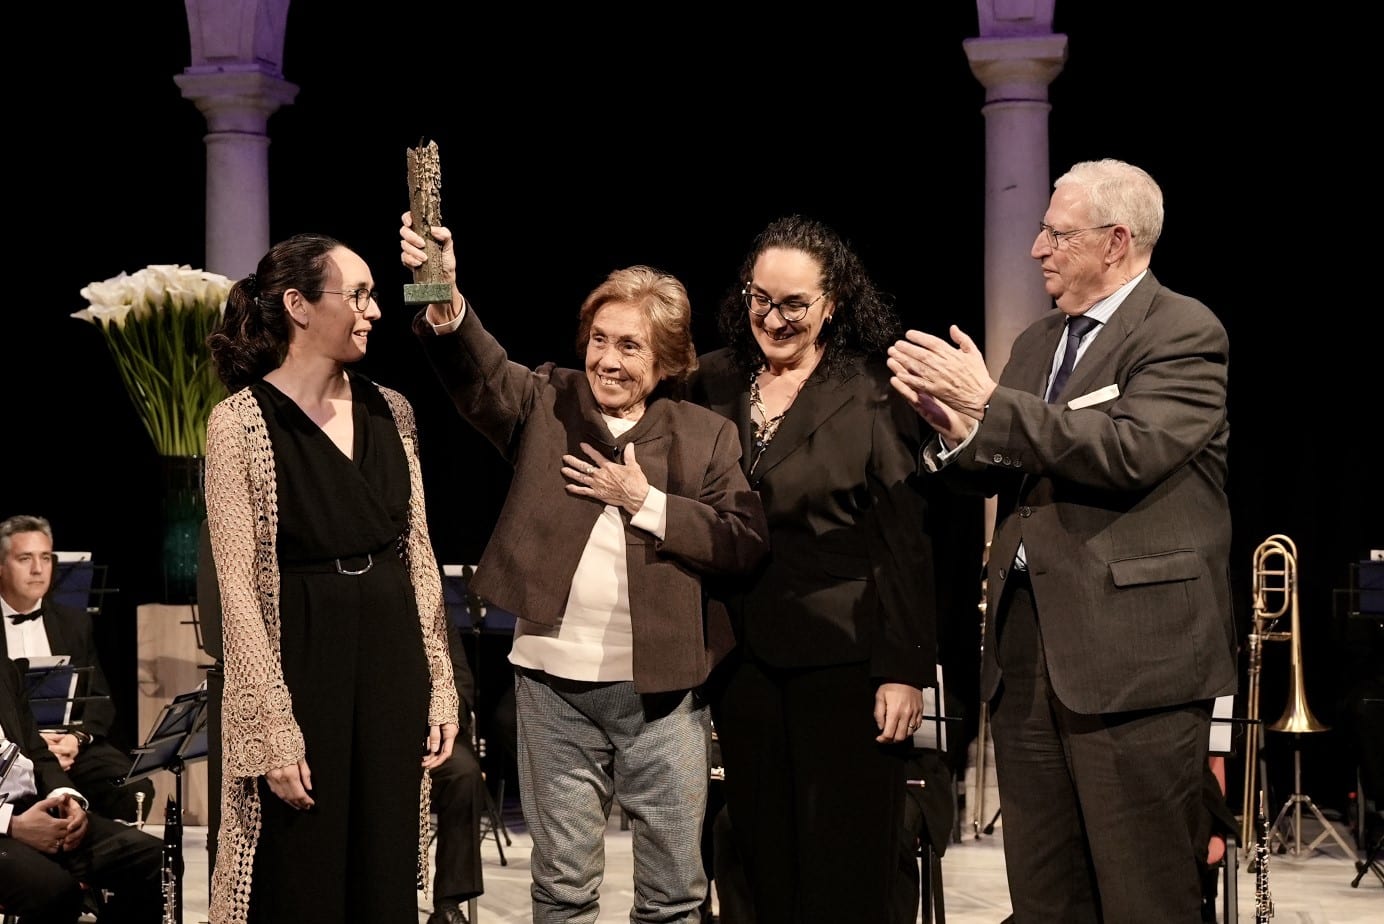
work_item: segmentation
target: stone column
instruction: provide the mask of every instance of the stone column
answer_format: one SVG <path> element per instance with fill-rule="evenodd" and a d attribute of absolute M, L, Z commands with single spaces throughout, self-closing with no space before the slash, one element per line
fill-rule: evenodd
<path fill-rule="evenodd" d="M 191 41 L 192 63 L 182 74 L 173 76 L 184 97 L 192 100 L 207 119 L 205 269 L 236 279 L 250 273 L 269 245 L 268 118 L 277 109 L 294 101 L 298 87 L 282 78 L 283 46 L 289 0 L 185 0 Z"/>
<path fill-rule="evenodd" d="M 1051 192 L 1048 127 L 1048 86 L 1063 67 L 1067 47 L 1066 36 L 1051 33 L 1054 0 L 977 0 L 980 35 L 963 43 L 972 71 L 986 89 L 984 106 L 986 166 L 985 191 L 984 272 L 985 326 L 983 344 L 989 372 L 998 379 L 1017 335 L 1052 306 L 1039 273 L 1029 253 Z M 985 825 L 1002 824 L 997 778 L 982 768 L 994 766 L 992 739 L 984 730 L 970 746 L 965 786 L 977 838 Z M 985 534 L 987 545 L 993 533 L 997 505 L 992 497 L 985 502 Z"/>
<path fill-rule="evenodd" d="M 1052 307 L 1029 253 L 1051 193 L 1048 129 L 1048 87 L 1066 62 L 1067 36 L 1051 33 L 1053 0 L 978 0 L 981 35 L 963 43 L 973 73 L 986 89 L 984 108 L 986 143 L 984 290 L 985 310 L 984 350 L 990 374 L 996 378 L 1008 359 L 1012 342 L 1022 330 Z M 994 505 L 992 500 L 986 506 L 986 540 L 993 530 Z"/>

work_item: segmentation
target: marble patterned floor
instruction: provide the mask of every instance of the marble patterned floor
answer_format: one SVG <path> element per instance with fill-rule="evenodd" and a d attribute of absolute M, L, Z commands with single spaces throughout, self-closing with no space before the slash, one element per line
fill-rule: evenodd
<path fill-rule="evenodd" d="M 1349 856 L 1328 836 L 1316 850 L 1305 849 L 1320 834 L 1304 821 L 1303 852 L 1272 855 L 1269 864 L 1269 887 L 1274 907 L 1273 924 L 1380 924 L 1384 919 L 1384 882 L 1368 870 L 1358 887 L 1352 887 L 1357 856 Z M 990 835 L 966 835 L 949 845 L 942 859 L 944 910 L 946 924 L 1000 924 L 1010 911 L 1002 859 L 1002 824 Z M 503 850 L 509 864 L 502 866 L 493 841 L 488 841 L 484 853 L 486 889 L 473 924 L 529 921 L 529 839 L 511 805 L 505 813 L 512 843 Z M 606 835 L 607 872 L 598 924 L 626 924 L 633 896 L 630 835 L 613 819 Z M 206 828 L 189 826 L 184 834 L 183 924 L 206 924 L 208 917 Z M 1242 858 L 1237 876 L 1238 921 L 1254 922 L 1255 876 Z M 424 924 L 431 909 L 420 901 L 418 921 Z"/>

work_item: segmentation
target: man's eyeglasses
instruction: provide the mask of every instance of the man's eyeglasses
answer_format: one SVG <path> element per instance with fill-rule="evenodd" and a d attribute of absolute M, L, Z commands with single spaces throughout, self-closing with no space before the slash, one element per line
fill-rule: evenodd
<path fill-rule="evenodd" d="M 353 290 L 321 290 L 321 294 L 336 294 L 345 296 L 354 311 L 358 313 L 364 313 L 369 307 L 370 301 L 379 304 L 378 290 L 368 290 L 364 288 L 358 288 Z"/>
<path fill-rule="evenodd" d="M 1111 223 L 1098 226 L 1060 231 L 1041 221 L 1039 225 L 1041 232 L 1045 233 L 1053 251 L 1059 248 L 1063 240 L 1080 233 L 1093 230 L 1102 230 L 1115 227 L 1117 223 Z"/>
<path fill-rule="evenodd" d="M 791 323 L 799 322 L 805 318 L 810 308 L 824 297 L 825 291 L 806 305 L 798 301 L 775 302 L 765 295 L 751 292 L 747 289 L 742 289 L 742 295 L 750 312 L 757 317 L 766 317 L 773 309 L 777 309 L 784 320 Z"/>

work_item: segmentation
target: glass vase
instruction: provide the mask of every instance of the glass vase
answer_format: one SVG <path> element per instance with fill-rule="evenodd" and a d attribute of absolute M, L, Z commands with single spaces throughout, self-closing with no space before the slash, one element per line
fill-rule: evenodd
<path fill-rule="evenodd" d="M 175 605 L 196 603 L 199 532 L 206 515 L 204 491 L 205 458 L 201 456 L 162 456 L 161 463 L 163 486 L 162 513 L 162 553 L 163 603 Z"/>

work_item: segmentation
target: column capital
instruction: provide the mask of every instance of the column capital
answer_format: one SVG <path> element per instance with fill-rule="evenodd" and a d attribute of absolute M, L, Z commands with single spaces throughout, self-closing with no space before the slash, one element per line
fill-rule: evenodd
<path fill-rule="evenodd" d="M 1066 61 L 1068 40 L 1065 34 L 1048 34 L 965 39 L 963 45 L 973 73 L 986 89 L 986 102 L 1017 101 L 1048 101 L 1047 87 L 1061 71 Z"/>
<path fill-rule="evenodd" d="M 272 74 L 281 77 L 287 18 L 290 0 L 184 0 L 189 27 L 192 72 L 211 71 L 224 68 L 239 69 L 251 63 Z"/>
<path fill-rule="evenodd" d="M 211 132 L 238 132 L 263 135 L 266 131 L 268 118 L 282 106 L 292 103 L 298 91 L 298 86 L 278 76 L 252 68 L 243 70 L 222 70 L 214 72 L 195 72 L 191 69 L 173 77 L 184 97 L 192 101 L 206 118 Z"/>
<path fill-rule="evenodd" d="M 977 0 L 978 22 L 980 35 L 986 37 L 1045 34 L 1051 33 L 1056 0 Z"/>

